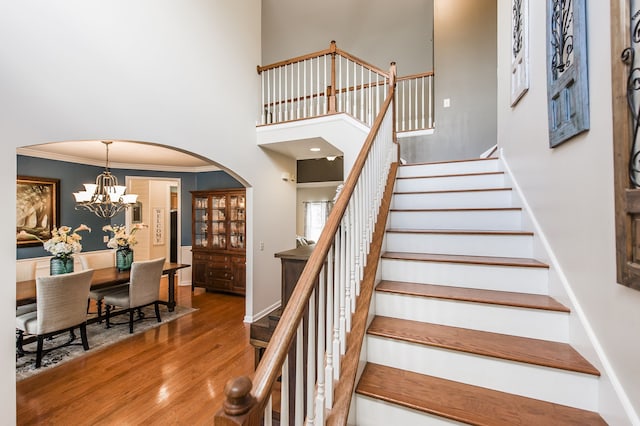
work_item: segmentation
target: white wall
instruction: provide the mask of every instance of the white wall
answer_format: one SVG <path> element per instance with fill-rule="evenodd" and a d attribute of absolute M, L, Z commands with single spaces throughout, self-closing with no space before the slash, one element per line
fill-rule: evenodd
<path fill-rule="evenodd" d="M 433 70 L 433 0 L 395 0 L 391 2 L 384 0 L 334 0 L 312 1 L 288 0 L 262 0 L 262 18 L 263 22 L 262 39 L 263 65 L 328 48 L 331 40 L 336 40 L 337 47 L 366 61 L 384 70 L 388 70 L 391 61 L 397 62 L 399 76 L 414 74 Z"/>
<path fill-rule="evenodd" d="M 259 88 L 255 66 L 260 62 L 261 4 L 259 0 L 216 2 L 204 0 L 184 0 L 179 2 L 135 1 L 62 0 L 54 2 L 36 0 L 29 2 L 2 2 L 0 13 L 0 94 L 0 123 L 2 187 L 4 193 L 14 196 L 16 171 L 15 148 L 53 141 L 88 139 L 127 139 L 153 142 L 177 147 L 212 159 L 249 185 L 249 213 L 255 214 L 248 224 L 248 234 L 255 241 L 264 241 L 264 252 L 248 239 L 248 287 L 255 295 L 247 298 L 249 316 L 278 301 L 280 266 L 272 254 L 291 246 L 282 244 L 282 240 L 293 241 L 295 234 L 295 187 L 272 188 L 279 180 L 282 167 L 295 171 L 294 161 L 269 155 L 256 146 L 255 125 Z M 7 422 L 15 415 L 14 332 L 14 286 L 5 284 L 2 288 L 2 339 L 0 380 L 4 397 L 0 403 Z M 15 267 L 14 218 L 12 212 L 2 225 L 3 239 L 0 264 L 7 273 L 7 281 L 11 284 Z"/>
<path fill-rule="evenodd" d="M 609 2 L 587 0 L 588 54 L 591 130 L 553 149 L 549 148 L 547 123 L 545 29 L 545 2 L 530 0 L 530 90 L 513 109 L 510 105 L 510 39 L 511 0 L 498 0 L 498 143 L 524 194 L 560 266 L 560 275 L 565 277 L 575 298 L 574 313 L 584 312 L 587 319 L 587 333 L 592 332 L 596 345 L 607 356 L 603 364 L 597 362 L 599 368 L 614 373 L 608 378 L 615 388 L 618 380 L 626 393 L 628 413 L 636 411 L 634 422 L 639 422 L 637 415 L 640 409 L 640 341 L 637 337 L 640 329 L 640 292 L 631 290 L 616 283 L 611 100 Z M 601 397 L 601 410 L 611 424 L 624 424 L 623 415 L 610 400 L 606 382 Z"/>

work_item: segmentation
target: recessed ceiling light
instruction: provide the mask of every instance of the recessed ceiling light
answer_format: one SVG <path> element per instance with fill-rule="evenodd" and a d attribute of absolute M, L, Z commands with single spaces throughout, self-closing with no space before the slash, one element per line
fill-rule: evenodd
<path fill-rule="evenodd" d="M 310 151 L 314 152 L 318 152 L 322 150 L 320 148 L 314 147 L 315 148 L 310 148 Z"/>

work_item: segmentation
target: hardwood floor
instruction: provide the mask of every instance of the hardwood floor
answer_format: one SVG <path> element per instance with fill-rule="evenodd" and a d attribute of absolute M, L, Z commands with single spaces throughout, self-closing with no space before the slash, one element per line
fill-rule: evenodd
<path fill-rule="evenodd" d="M 195 312 L 94 353 L 89 354 L 17 383 L 17 425 L 80 425 L 191 425 L 212 424 L 214 415 L 224 399 L 223 391 L 226 380 L 233 376 L 251 374 L 254 366 L 254 351 L 249 342 L 249 325 L 243 323 L 245 298 L 239 296 L 205 293 L 200 288 L 192 295 L 189 287 L 178 287 L 177 304 L 200 309 Z"/>

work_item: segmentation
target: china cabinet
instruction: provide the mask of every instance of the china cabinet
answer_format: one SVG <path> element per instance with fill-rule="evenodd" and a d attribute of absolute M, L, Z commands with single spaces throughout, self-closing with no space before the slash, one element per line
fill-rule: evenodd
<path fill-rule="evenodd" d="M 226 190 L 192 191 L 192 287 L 203 287 L 208 290 L 226 292 L 245 295 L 246 267 L 245 241 L 246 235 L 246 198 L 244 189 L 230 189 Z"/>

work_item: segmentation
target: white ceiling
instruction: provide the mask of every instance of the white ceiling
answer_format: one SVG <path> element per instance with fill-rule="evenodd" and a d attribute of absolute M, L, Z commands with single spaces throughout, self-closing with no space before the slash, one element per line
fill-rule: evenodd
<path fill-rule="evenodd" d="M 184 172 L 195 172 L 221 170 L 214 161 L 194 154 L 171 147 L 146 142 L 115 140 L 109 146 L 109 166 L 113 168 L 148 170 L 158 170 Z M 17 153 L 21 155 L 105 167 L 106 159 L 106 151 L 105 144 L 97 140 L 83 140 L 81 141 L 69 141 L 48 143 L 18 148 Z M 282 142 L 267 144 L 262 147 L 269 149 L 298 160 L 342 155 L 341 151 L 320 138 Z M 320 152 L 312 152 L 310 148 L 320 148 Z"/>
<path fill-rule="evenodd" d="M 166 146 L 142 142 L 117 140 L 109 145 L 109 166 L 115 168 L 126 168 L 146 170 L 185 171 L 204 171 L 219 170 L 216 164 L 212 161 L 197 155 Z M 18 154 L 42 158 L 99 166 L 106 166 L 106 147 L 101 141 L 89 140 L 69 141 L 34 145 L 17 149 Z"/>

